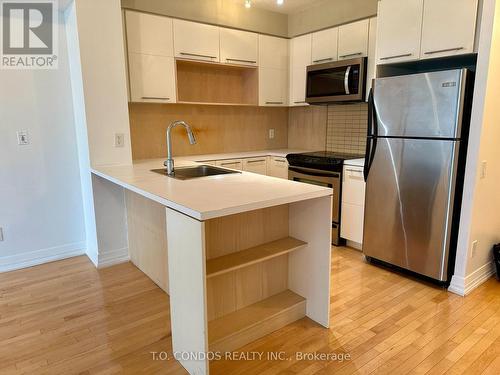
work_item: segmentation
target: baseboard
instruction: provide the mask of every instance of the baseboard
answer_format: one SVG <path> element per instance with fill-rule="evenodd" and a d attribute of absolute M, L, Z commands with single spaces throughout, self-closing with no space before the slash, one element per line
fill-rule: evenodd
<path fill-rule="evenodd" d="M 469 275 L 465 277 L 457 276 L 453 275 L 448 291 L 459 295 L 464 296 L 468 294 L 488 279 L 495 274 L 495 267 L 493 262 L 489 262 L 478 269 Z"/>
<path fill-rule="evenodd" d="M 130 259 L 128 248 L 129 247 L 123 248 L 117 250 L 107 251 L 103 253 L 99 253 L 98 257 L 98 261 L 97 268 L 103 268 L 107 267 L 121 263 L 128 262 Z"/>
<path fill-rule="evenodd" d="M 29 267 L 77 256 L 84 255 L 86 246 L 85 242 L 78 242 L 60 246 L 27 252 L 16 255 L 0 257 L 0 272 L 6 272 Z"/>

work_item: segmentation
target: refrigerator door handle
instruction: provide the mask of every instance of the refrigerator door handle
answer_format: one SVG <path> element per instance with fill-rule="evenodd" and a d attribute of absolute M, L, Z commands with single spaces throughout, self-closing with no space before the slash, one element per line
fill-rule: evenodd
<path fill-rule="evenodd" d="M 376 147 L 377 140 L 376 137 L 378 133 L 378 128 L 374 103 L 373 94 L 373 87 L 370 91 L 368 101 L 368 123 L 367 138 L 365 158 L 364 169 L 363 171 L 365 183 L 368 177 Z M 373 147 L 371 146 L 373 141 Z"/>

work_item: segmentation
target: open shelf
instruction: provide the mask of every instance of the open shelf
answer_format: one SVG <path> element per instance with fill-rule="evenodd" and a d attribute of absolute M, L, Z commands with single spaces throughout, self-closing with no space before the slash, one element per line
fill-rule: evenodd
<path fill-rule="evenodd" d="M 305 247 L 307 243 L 291 237 L 286 237 L 281 239 L 233 253 L 208 260 L 206 263 L 206 277 L 208 278 L 223 274 L 237 269 L 245 267 L 280 256 Z"/>
<path fill-rule="evenodd" d="M 306 299 L 289 290 L 286 290 L 280 293 L 246 307 L 209 322 L 208 325 L 208 337 L 210 351 L 231 351 L 285 326 L 305 316 L 306 306 Z"/>
<path fill-rule="evenodd" d="M 212 63 L 177 59 L 176 62 L 177 86 L 177 102 L 188 103 L 231 104 L 235 105 L 258 105 L 258 69 L 254 67 Z"/>

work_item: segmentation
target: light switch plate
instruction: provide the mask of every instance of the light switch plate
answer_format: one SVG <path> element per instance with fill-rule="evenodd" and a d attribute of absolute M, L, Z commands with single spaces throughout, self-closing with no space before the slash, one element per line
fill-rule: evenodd
<path fill-rule="evenodd" d="M 28 132 L 24 130 L 17 131 L 17 137 L 18 145 L 29 145 L 29 139 Z"/>
<path fill-rule="evenodd" d="M 3 230 L 2 226 L 1 228 L 0 226 L 0 242 L 3 241 L 4 241 Z"/>
<path fill-rule="evenodd" d="M 275 130 L 276 129 L 272 128 L 270 129 L 269 130 L 269 139 L 274 139 L 275 135 Z"/>
<path fill-rule="evenodd" d="M 478 240 L 474 240 L 472 243 L 471 250 L 471 258 L 474 258 L 476 255 L 477 250 Z"/>
<path fill-rule="evenodd" d="M 122 133 L 115 133 L 115 141 L 114 143 L 115 147 L 119 148 L 123 148 L 124 147 L 125 139 L 125 135 Z"/>
<path fill-rule="evenodd" d="M 481 179 L 485 179 L 487 175 L 487 162 L 488 161 L 484 160 L 481 162 L 481 166 L 480 177 Z"/>

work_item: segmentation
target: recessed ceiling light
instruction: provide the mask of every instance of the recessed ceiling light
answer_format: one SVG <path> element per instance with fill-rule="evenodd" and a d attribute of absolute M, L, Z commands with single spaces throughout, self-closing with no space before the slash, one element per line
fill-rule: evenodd
<path fill-rule="evenodd" d="M 284 1 L 285 0 L 277 0 L 276 3 L 277 1 L 277 5 L 283 5 Z"/>
<path fill-rule="evenodd" d="M 245 0 L 245 8 L 250 8 L 251 6 L 251 0 Z"/>

